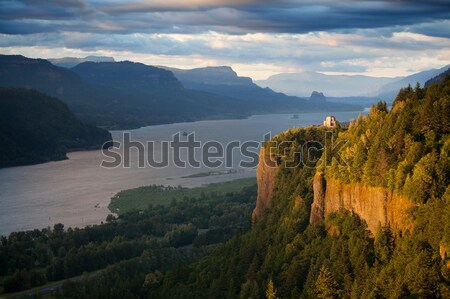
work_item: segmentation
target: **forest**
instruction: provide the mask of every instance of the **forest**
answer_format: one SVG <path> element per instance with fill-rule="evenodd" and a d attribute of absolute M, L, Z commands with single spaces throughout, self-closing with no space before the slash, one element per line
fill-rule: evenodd
<path fill-rule="evenodd" d="M 347 163 L 342 165 L 331 163 L 332 167 L 324 168 L 324 157 L 317 161 L 317 170 L 299 163 L 299 167 L 286 167 L 281 163 L 276 175 L 276 182 L 271 207 L 261 220 L 257 221 L 249 232 L 236 235 L 212 254 L 195 263 L 174 283 L 172 276 L 178 271 L 169 271 L 160 284 L 152 288 L 152 297 L 165 298 L 183 298 L 183 294 L 189 293 L 196 298 L 419 298 L 450 298 L 450 264 L 447 253 L 450 243 L 450 138 L 450 77 L 441 84 L 435 84 L 425 88 L 406 88 L 400 91 L 391 110 L 382 102 L 372 108 L 368 116 L 361 116 L 347 128 L 343 127 L 337 129 L 338 139 L 350 140 L 346 146 L 338 149 Z M 313 194 L 312 182 L 315 171 L 325 171 L 326 175 L 348 183 L 361 181 L 368 185 L 385 187 L 406 195 L 416 202 L 416 206 L 409 212 L 414 224 L 411 230 L 394 231 L 388 226 L 380 226 L 374 236 L 367 228 L 367 224 L 356 215 L 343 211 L 329 215 L 323 225 L 310 225 L 308 221 Z M 276 136 L 267 146 L 276 141 L 291 141 L 283 143 L 290 148 L 279 148 L 280 153 L 288 153 L 283 159 L 292 161 L 298 158 L 289 155 L 308 151 L 308 140 L 323 140 L 323 129 L 314 127 L 303 129 L 293 129 Z"/>
<path fill-rule="evenodd" d="M 112 140 L 111 134 L 106 130 L 82 123 L 68 108 L 66 104 L 57 99 L 34 90 L 14 88 L 0 88 L 0 144 L 0 168 L 11 166 L 41 163 L 49 161 L 66 159 L 66 154 L 68 150 L 99 149 L 106 143 Z"/>
<path fill-rule="evenodd" d="M 105 296 L 106 286 L 121 286 L 117 283 L 119 279 L 122 285 L 128 282 L 134 284 L 139 277 L 143 282 L 146 275 L 158 271 L 163 273 L 177 265 L 191 263 L 211 252 L 216 245 L 227 240 L 238 231 L 247 231 L 250 226 L 248 219 L 254 206 L 256 189 L 254 184 L 237 192 L 218 193 L 214 192 L 203 194 L 197 198 L 186 197 L 178 200 L 173 200 L 167 205 L 150 206 L 142 211 L 127 212 L 118 216 L 109 215 L 104 224 L 91 226 L 82 229 L 76 228 L 65 229 L 63 224 L 57 224 L 52 228 L 12 233 L 8 236 L 1 236 L 0 257 L 0 283 L 5 293 L 23 290 L 42 285 L 48 282 L 61 280 L 74 277 L 101 269 L 106 269 L 95 274 L 92 279 L 101 279 L 104 275 L 108 276 L 115 271 L 124 271 L 126 275 L 118 277 L 107 285 L 99 284 L 97 288 L 89 288 L 90 292 L 96 290 L 106 298 L 124 298 L 119 296 L 127 289 L 117 289 L 117 297 L 114 292 Z M 138 267 L 132 271 L 125 271 L 128 267 Z"/>
<path fill-rule="evenodd" d="M 65 282 L 60 290 L 54 294 L 54 298 L 165 298 L 169 299 L 196 298 L 286 298 L 450 298 L 450 261 L 448 255 L 450 244 L 450 77 L 442 83 L 428 86 L 402 89 L 390 109 L 382 102 L 372 108 L 367 116 L 361 116 L 348 126 L 340 126 L 327 135 L 323 127 L 296 128 L 281 133 L 265 144 L 268 149 L 276 142 L 285 141 L 279 151 L 280 162 L 296 160 L 309 153 L 308 163 L 296 163 L 297 167 L 287 167 L 283 162 L 277 167 L 271 205 L 261 218 L 251 225 L 250 215 L 255 199 L 256 187 L 223 196 L 204 195 L 196 199 L 176 200 L 169 206 L 151 207 L 143 212 L 129 212 L 106 224 L 79 230 L 64 230 L 60 225 L 52 230 L 16 233 L 2 239 L 0 259 L 5 291 L 16 290 L 24 276 L 29 286 L 47 280 L 67 278 L 110 265 L 100 272 Z M 344 210 L 329 214 L 322 225 L 309 223 L 313 196 L 313 179 L 317 172 L 323 172 L 327 178 L 333 178 L 347 184 L 358 183 L 385 188 L 406 196 L 416 204 L 407 212 L 414 223 L 410 229 L 395 230 L 388 226 L 379 226 L 375 234 L 369 231 L 366 222 L 353 213 Z M 318 149 L 316 141 L 326 144 L 330 138 L 350 140 L 345 146 L 336 149 L 347 163 L 337 164 L 323 155 L 328 147 Z"/>

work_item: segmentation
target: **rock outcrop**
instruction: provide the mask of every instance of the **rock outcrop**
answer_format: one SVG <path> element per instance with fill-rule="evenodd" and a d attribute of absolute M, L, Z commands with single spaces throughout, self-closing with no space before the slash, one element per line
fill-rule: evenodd
<path fill-rule="evenodd" d="M 319 102 L 321 103 L 326 102 L 326 98 L 324 94 L 321 92 L 313 91 L 309 99 L 311 101 L 313 101 L 319 103 Z"/>
<path fill-rule="evenodd" d="M 252 222 L 254 222 L 260 218 L 263 214 L 265 210 L 269 208 L 271 203 L 272 195 L 275 184 L 276 163 L 272 161 L 270 156 L 267 152 L 266 154 L 263 146 L 260 152 L 259 158 L 259 162 L 256 173 L 258 189 L 257 199 L 256 206 L 252 214 Z"/>
<path fill-rule="evenodd" d="M 311 208 L 310 223 L 315 224 L 323 224 L 324 216 L 325 199 L 326 185 L 326 180 L 322 174 L 316 174 L 313 181 L 314 200 Z"/>
<path fill-rule="evenodd" d="M 379 226 L 388 226 L 395 230 L 406 230 L 410 229 L 412 224 L 408 220 L 408 210 L 415 205 L 411 200 L 390 190 L 379 187 L 371 187 L 367 186 L 362 183 L 352 184 L 344 184 L 332 179 L 327 180 L 320 174 L 316 174 L 314 181 L 314 201 L 312 207 L 310 219 L 310 223 L 315 224 L 321 224 L 329 214 L 343 209 L 354 213 L 366 222 L 370 231 L 375 234 Z"/>
<path fill-rule="evenodd" d="M 310 223 L 320 225 L 324 223 L 324 219 L 330 214 L 342 210 L 347 210 L 357 215 L 366 222 L 369 230 L 375 235 L 379 226 L 389 226 L 391 229 L 404 231 L 412 229 L 412 223 L 408 217 L 410 208 L 414 207 L 414 202 L 406 197 L 381 187 L 371 187 L 361 183 L 349 184 L 345 184 L 333 179 L 326 179 L 322 173 L 317 173 L 314 178 L 313 182 L 314 200 L 311 208 Z M 260 154 L 259 162 L 256 174 L 258 187 L 258 192 L 256 206 L 252 214 L 252 221 L 254 222 L 261 218 L 265 211 L 271 206 L 272 196 L 275 187 L 277 166 L 275 162 L 262 147 Z"/>

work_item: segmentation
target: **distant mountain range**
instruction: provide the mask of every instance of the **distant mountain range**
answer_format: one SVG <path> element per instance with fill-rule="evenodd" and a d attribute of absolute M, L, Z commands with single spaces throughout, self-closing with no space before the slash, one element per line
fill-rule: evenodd
<path fill-rule="evenodd" d="M 46 59 L 49 61 L 53 64 L 57 66 L 67 68 L 71 68 L 81 63 L 86 62 L 113 62 L 115 61 L 113 57 L 101 56 L 87 56 L 83 58 L 71 57 L 58 58 L 54 58 Z"/>
<path fill-rule="evenodd" d="M 346 77 L 331 77 L 307 99 L 288 95 L 255 84 L 251 78 L 238 76 L 230 67 L 209 67 L 186 70 L 164 67 L 157 67 L 128 61 L 116 62 L 111 58 L 103 57 L 68 58 L 52 61 L 58 65 L 74 66 L 70 68 L 57 66 L 44 59 L 32 59 L 17 55 L 0 55 L 0 141 L 4 150 L 0 150 L 0 167 L 38 163 L 53 160 L 64 159 L 67 151 L 75 149 L 100 148 L 104 142 L 111 140 L 110 133 L 95 126 L 111 129 L 126 129 L 149 125 L 220 118 L 241 118 L 252 114 L 275 113 L 292 113 L 326 111 L 331 112 L 357 110 L 376 102 L 380 98 L 359 96 L 335 97 L 323 93 L 325 86 L 331 88 L 332 78 L 336 79 L 334 86 L 343 90 L 359 83 L 361 87 L 368 86 L 371 77 L 358 76 Z M 399 79 L 375 78 L 373 82 L 386 83 L 376 90 L 384 98 L 395 97 L 396 89 L 409 85 L 440 82 L 449 71 L 446 67 L 436 70 L 430 70 Z M 299 86 L 307 86 L 308 82 L 297 81 Z M 277 79 L 290 78 L 285 73 Z"/>
<path fill-rule="evenodd" d="M 326 96 L 338 97 L 361 96 L 373 96 L 383 85 L 397 80 L 392 78 L 378 78 L 366 76 L 338 75 L 328 75 L 315 72 L 303 72 L 299 73 L 283 73 L 272 76 L 265 80 L 256 81 L 257 84 L 263 87 L 269 87 L 273 89 L 290 95 L 303 96 L 308 96 L 314 91 L 323 92 Z"/>
<path fill-rule="evenodd" d="M 252 78 L 246 77 L 240 77 L 231 67 L 225 66 L 219 66 L 217 67 L 210 67 L 198 68 L 187 70 L 166 67 L 162 67 L 173 72 L 174 74 L 186 88 L 205 91 L 243 100 L 253 100 L 259 103 L 267 103 L 265 107 L 271 107 L 271 112 L 291 112 L 319 111 L 316 109 L 322 109 L 322 111 L 338 111 L 348 109 L 361 109 L 360 104 L 355 102 L 351 103 L 337 103 L 324 101 L 324 98 L 312 98 L 307 99 L 294 96 L 289 96 L 283 93 L 275 91 L 267 87 L 263 88 L 253 82 Z M 296 108 L 300 102 L 303 110 L 300 111 Z M 256 113 L 268 113 L 264 110 L 260 110 Z"/>
<path fill-rule="evenodd" d="M 367 106 L 382 100 L 390 102 L 395 98 L 399 89 L 410 85 L 414 86 L 417 82 L 422 86 L 430 79 L 449 69 L 450 65 L 437 69 L 433 69 L 424 71 L 404 77 L 376 77 L 357 75 L 328 75 L 316 72 L 284 73 L 274 75 L 265 80 L 254 81 L 248 77 L 240 77 L 228 66 L 198 68 L 186 70 L 162 66 L 161 67 L 172 72 L 185 88 L 204 91 L 240 99 L 290 99 L 294 97 L 307 98 L 314 91 L 322 92 L 326 95 L 329 102 Z M 74 65 L 86 61 L 98 62 L 105 61 L 114 61 L 113 57 L 93 56 L 88 56 L 84 58 L 72 58 L 50 59 L 53 64 L 60 66 L 66 66 L 65 61 L 69 61 Z"/>
<path fill-rule="evenodd" d="M 31 59 L 18 55 L 12 56 L 0 55 L 0 86 L 32 88 L 58 98 L 66 102 L 79 118 L 85 122 L 112 129 L 134 128 L 148 125 L 218 118 L 234 118 L 245 117 L 252 114 L 324 111 L 360 110 L 361 106 L 330 103 L 317 103 L 295 97 L 291 97 L 262 88 L 253 83 L 251 79 L 238 77 L 231 69 L 209 69 L 188 71 L 191 84 L 185 79 L 179 81 L 170 70 L 127 61 L 119 62 L 83 62 L 70 69 L 58 67 L 43 59 Z M 219 77 L 224 75 L 229 81 Z M 241 84 L 230 83 L 239 81 Z M 215 84 L 219 82 L 226 84 Z"/>
<path fill-rule="evenodd" d="M 422 87 L 427 80 L 447 70 L 450 66 L 446 66 L 439 69 L 434 69 L 421 72 L 405 77 L 394 77 L 396 78 L 344 75 L 328 75 L 315 72 L 289 73 L 285 73 L 274 75 L 265 80 L 256 81 L 257 84 L 263 87 L 269 87 L 273 89 L 290 95 L 303 96 L 307 96 L 313 91 L 319 91 L 327 95 L 329 100 L 339 102 L 353 103 L 356 100 L 361 100 L 361 105 L 365 102 L 377 101 L 381 99 L 390 102 L 394 99 L 400 88 L 405 87 L 409 84 L 414 86 L 418 81 Z"/>
<path fill-rule="evenodd" d="M 427 81 L 436 76 L 444 72 L 449 69 L 450 65 L 448 65 L 438 69 L 433 69 L 420 72 L 400 79 L 384 85 L 377 92 L 378 96 L 383 99 L 389 99 L 393 100 L 396 96 L 399 90 L 400 89 L 408 86 L 409 85 L 414 86 L 418 83 L 423 87 Z"/>
<path fill-rule="evenodd" d="M 436 76 L 429 80 L 425 83 L 425 87 L 427 87 L 432 84 L 439 83 L 445 82 L 444 81 L 447 76 L 450 76 L 450 69 L 449 67 L 446 71 Z"/>
<path fill-rule="evenodd" d="M 286 94 L 276 92 L 269 88 L 262 88 L 253 82 L 251 78 L 247 77 L 240 77 L 231 67 L 225 66 L 198 68 L 187 70 L 165 67 L 161 67 L 173 72 L 173 73 L 182 84 L 186 88 L 197 90 L 201 90 L 245 100 L 252 99 L 262 100 L 260 99 L 275 100 L 291 100 L 295 98 L 284 95 Z"/>
<path fill-rule="evenodd" d="M 79 121 L 66 105 L 57 99 L 33 90 L 8 88 L 0 88 L 0 144 L 0 168 L 4 167 L 39 163 L 66 158 L 66 152 L 70 150 L 91 149 L 99 149 L 104 144 L 112 140 L 111 134 L 107 131 L 91 125 L 86 125 Z"/>

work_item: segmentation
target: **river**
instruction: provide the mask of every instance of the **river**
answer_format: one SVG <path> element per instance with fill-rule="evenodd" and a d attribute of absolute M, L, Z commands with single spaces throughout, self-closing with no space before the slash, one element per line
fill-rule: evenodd
<path fill-rule="evenodd" d="M 182 168 L 171 165 L 165 168 L 137 167 L 137 151 L 131 151 L 130 160 L 131 167 L 104 168 L 99 165 L 105 158 L 101 151 L 70 152 L 67 160 L 36 165 L 0 169 L 0 235 L 6 235 L 13 231 L 26 230 L 51 226 L 57 223 L 64 223 L 66 227 L 81 227 L 102 222 L 109 213 L 107 207 L 112 196 L 119 191 L 145 185 L 157 184 L 172 185 L 180 185 L 190 187 L 215 182 L 231 180 L 255 175 L 255 169 L 241 168 L 235 164 L 242 158 L 238 153 L 234 157 L 234 173 L 192 178 L 185 177 L 192 174 L 207 172 L 211 169 L 190 167 Z M 195 133 L 195 138 L 201 142 L 213 140 L 225 145 L 232 141 L 262 141 L 265 134 L 269 132 L 273 135 L 292 127 L 301 127 L 322 123 L 328 113 L 311 113 L 307 114 L 298 114 L 298 120 L 287 114 L 257 115 L 247 119 L 233 120 L 216 120 L 153 126 L 128 131 L 132 140 L 144 141 L 154 141 L 156 145 L 165 140 L 171 140 L 172 135 L 178 132 Z M 358 112 L 338 112 L 334 114 L 339 121 L 347 121 L 358 116 Z M 113 140 L 122 141 L 124 131 L 112 131 Z M 161 151 L 155 145 L 155 157 Z"/>

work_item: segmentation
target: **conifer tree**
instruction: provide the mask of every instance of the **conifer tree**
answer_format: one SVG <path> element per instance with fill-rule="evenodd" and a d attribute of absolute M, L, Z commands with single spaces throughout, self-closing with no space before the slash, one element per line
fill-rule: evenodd
<path fill-rule="evenodd" d="M 325 265 L 321 267 L 320 272 L 318 278 L 316 282 L 316 293 L 318 298 L 321 299 L 334 299 L 338 298 L 338 288 L 337 284 L 328 268 Z"/>
<path fill-rule="evenodd" d="M 274 286 L 272 279 L 270 279 L 267 286 L 266 291 L 266 299 L 280 299 L 277 296 L 275 287 Z"/>

